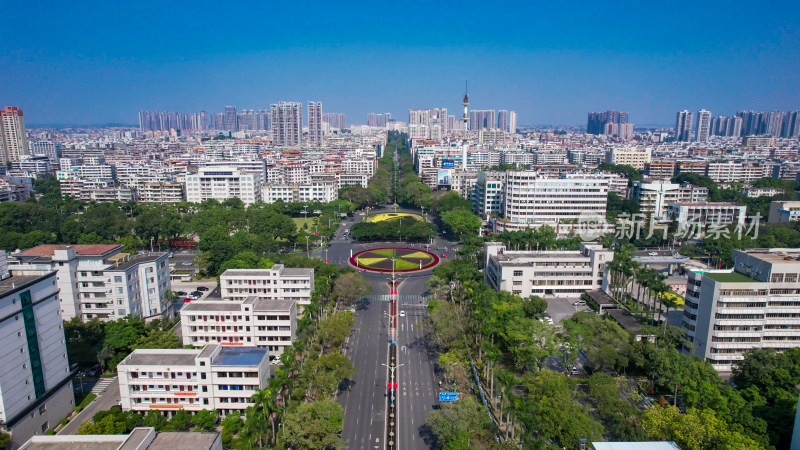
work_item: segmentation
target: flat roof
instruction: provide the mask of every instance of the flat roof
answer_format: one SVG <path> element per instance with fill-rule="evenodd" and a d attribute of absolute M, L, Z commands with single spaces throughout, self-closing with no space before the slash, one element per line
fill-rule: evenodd
<path fill-rule="evenodd" d="M 233 366 L 256 366 L 260 364 L 263 359 L 268 357 L 268 349 L 265 347 L 222 347 L 219 353 L 212 361 L 212 365 Z"/>
<path fill-rule="evenodd" d="M 218 439 L 219 434 L 215 432 L 159 432 L 156 437 L 148 447 L 148 450 L 196 450 L 211 449 L 214 443 Z"/>
<path fill-rule="evenodd" d="M 121 440 L 110 442 L 106 441 L 94 442 L 65 441 L 43 442 L 32 442 L 24 449 L 29 450 L 117 450 L 127 437 L 126 435 L 120 435 Z"/>
<path fill-rule="evenodd" d="M 199 355 L 200 351 L 193 349 L 181 349 L 180 351 L 176 350 L 167 351 L 163 350 L 155 353 L 145 352 L 140 350 L 136 350 L 129 355 L 123 363 L 125 366 L 144 365 L 164 365 L 191 366 L 195 365 L 195 358 Z"/>
<path fill-rule="evenodd" d="M 284 268 L 280 275 L 285 276 L 290 276 L 309 275 L 313 274 L 314 268 Z"/>
<path fill-rule="evenodd" d="M 600 305 L 617 305 L 617 302 L 610 296 L 606 293 L 602 291 L 587 291 L 586 294 L 588 296 Z"/>
<path fill-rule="evenodd" d="M 744 208 L 747 206 L 733 203 L 719 202 L 671 202 L 679 206 L 700 207 L 740 207 Z"/>
<path fill-rule="evenodd" d="M 29 256 L 37 255 L 42 256 L 50 256 L 54 255 L 55 250 L 65 249 L 71 247 L 75 249 L 76 255 L 87 256 L 100 256 L 123 246 L 114 244 L 76 245 L 64 245 L 44 244 L 27 250 L 20 253 L 20 255 Z"/>
<path fill-rule="evenodd" d="M 633 333 L 636 333 L 642 329 L 642 325 L 631 313 L 626 310 L 618 309 L 611 309 L 607 310 L 607 314 L 611 316 L 615 320 L 625 329 Z"/>
<path fill-rule="evenodd" d="M 228 269 L 220 276 L 241 276 L 256 275 L 261 276 L 269 274 L 271 271 L 271 269 Z"/>
<path fill-rule="evenodd" d="M 117 265 L 112 266 L 105 270 L 112 271 L 121 271 L 126 270 L 135 265 L 142 263 L 152 262 L 157 260 L 167 253 L 151 253 L 153 254 L 140 255 L 136 255 L 132 256 L 125 261 Z"/>
<path fill-rule="evenodd" d="M 13 276 L 0 280 L 0 294 L 4 294 L 8 292 L 24 286 L 38 279 L 46 276 L 51 274 L 45 275 L 19 275 Z"/>
<path fill-rule="evenodd" d="M 297 302 L 290 300 L 266 299 L 259 299 L 254 303 L 253 310 L 256 311 L 289 311 L 294 303 Z"/>
<path fill-rule="evenodd" d="M 235 312 L 241 311 L 241 302 L 221 301 L 196 300 L 191 302 L 182 308 L 182 313 L 189 312 L 203 312 L 212 311 Z"/>
<path fill-rule="evenodd" d="M 705 276 L 715 281 L 722 282 L 733 282 L 750 283 L 759 282 L 759 281 L 742 274 L 735 272 L 730 273 L 704 273 Z"/>

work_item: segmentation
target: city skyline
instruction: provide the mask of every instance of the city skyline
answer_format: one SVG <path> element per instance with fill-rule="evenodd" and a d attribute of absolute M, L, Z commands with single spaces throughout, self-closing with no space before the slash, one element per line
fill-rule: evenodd
<path fill-rule="evenodd" d="M 64 123 L 68 124 L 135 123 L 137 110 L 216 111 L 233 104 L 258 110 L 283 99 L 322 101 L 327 108 L 357 119 L 379 110 L 400 118 L 408 108 L 446 107 L 456 111 L 464 80 L 469 79 L 472 102 L 477 109 L 505 108 L 519 112 L 522 124 L 582 125 L 586 112 L 611 109 L 628 111 L 636 124 L 670 125 L 676 111 L 706 108 L 728 116 L 740 110 L 795 110 L 800 103 L 800 81 L 791 75 L 800 69 L 800 29 L 788 20 L 796 10 L 791 2 L 779 2 L 754 17 L 743 8 L 696 5 L 688 18 L 679 4 L 658 10 L 657 16 L 650 8 L 585 3 L 570 9 L 568 17 L 557 5 L 515 5 L 492 11 L 472 7 L 452 8 L 442 5 L 427 5 L 431 10 L 399 22 L 388 7 L 354 8 L 357 13 L 310 7 L 313 12 L 302 16 L 307 32 L 300 35 L 289 31 L 301 14 L 290 5 L 256 5 L 245 14 L 235 11 L 212 14 L 200 4 L 188 11 L 176 5 L 158 5 L 159 14 L 152 15 L 155 4 L 143 2 L 121 8 L 98 3 L 76 8 L 58 5 L 35 9 L 26 3 L 9 4 L 2 21 L 10 36 L 27 36 L 3 40 L 1 50 L 0 98 L 27 111 L 30 124 Z M 97 40 L 95 24 L 114 20 L 116 33 Z M 508 33 L 469 33 L 493 22 Z M 156 35 L 136 32 L 144 24 L 162 30 Z M 748 34 L 738 33 L 735 23 L 748 23 Z M 71 33 L 56 32 L 70 22 Z M 23 31 L 36 22 L 38 33 Z"/>

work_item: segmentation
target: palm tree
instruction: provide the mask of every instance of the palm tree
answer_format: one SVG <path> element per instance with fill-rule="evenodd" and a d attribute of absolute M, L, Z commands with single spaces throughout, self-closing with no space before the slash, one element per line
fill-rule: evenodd
<path fill-rule="evenodd" d="M 637 282 L 639 283 L 640 289 L 644 287 L 645 294 L 649 294 L 649 289 L 653 280 L 653 275 L 654 269 L 648 268 L 644 268 L 637 273 Z M 641 295 L 637 299 L 637 313 L 638 311 L 638 305 L 641 304 L 642 308 L 642 312 L 641 317 L 645 317 L 648 313 L 644 308 L 646 304 L 649 308 L 649 296 L 648 301 L 644 301 Z"/>
<path fill-rule="evenodd" d="M 507 395 L 513 387 L 516 381 L 514 374 L 510 371 L 506 370 L 501 370 L 495 375 L 498 381 L 498 384 L 501 390 L 501 394 L 499 414 L 499 421 L 501 426 L 503 422 L 503 407 L 506 402 L 506 397 Z M 508 423 L 508 420 L 505 422 Z"/>
<path fill-rule="evenodd" d="M 275 438 L 275 420 L 273 420 L 272 414 L 276 408 L 275 407 L 274 397 L 272 389 L 260 389 L 256 388 L 250 400 L 255 404 L 256 408 L 261 410 L 265 421 L 270 420 L 272 427 L 272 437 Z"/>
<path fill-rule="evenodd" d="M 659 273 L 659 277 L 654 284 L 653 289 L 656 294 L 656 300 L 658 303 L 658 307 L 659 323 L 662 318 L 662 307 L 664 303 L 662 296 L 662 294 L 669 291 L 669 286 L 664 282 L 665 276 L 660 274 Z"/>
<path fill-rule="evenodd" d="M 97 359 L 103 373 L 106 367 L 105 362 L 111 357 L 113 353 L 111 349 L 108 345 L 104 345 L 97 351 Z"/>

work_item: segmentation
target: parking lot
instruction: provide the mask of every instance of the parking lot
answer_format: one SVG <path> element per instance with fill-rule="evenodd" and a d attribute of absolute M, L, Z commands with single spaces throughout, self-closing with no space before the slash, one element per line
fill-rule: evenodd
<path fill-rule="evenodd" d="M 559 325 L 562 320 L 569 319 L 578 311 L 591 310 L 591 309 L 585 306 L 577 307 L 572 304 L 577 301 L 577 299 L 555 298 L 547 298 L 548 307 L 546 311 L 549 316 L 553 319 L 554 325 Z"/>

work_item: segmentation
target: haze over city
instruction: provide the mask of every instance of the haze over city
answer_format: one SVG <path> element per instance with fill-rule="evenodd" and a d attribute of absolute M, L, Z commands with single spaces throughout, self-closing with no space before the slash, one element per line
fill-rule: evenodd
<path fill-rule="evenodd" d="M 219 111 L 226 105 L 258 109 L 279 101 L 323 101 L 326 110 L 346 113 L 352 122 L 364 121 L 368 112 L 389 112 L 401 119 L 409 108 L 445 106 L 456 110 L 465 80 L 469 80 L 474 109 L 506 108 L 518 111 L 522 124 L 583 125 L 586 112 L 612 108 L 629 112 L 636 125 L 673 125 L 675 110 L 708 108 L 715 113 L 730 115 L 740 109 L 789 110 L 800 101 L 800 30 L 795 22 L 799 12 L 795 1 L 772 2 L 754 14 L 749 3 L 670 3 L 657 8 L 626 2 L 607 4 L 584 2 L 567 7 L 557 4 L 507 3 L 491 9 L 479 2 L 425 3 L 403 6 L 370 2 L 335 6 L 328 3 L 260 3 L 221 8 L 218 3 L 169 4 L 145 1 L 126 5 L 95 1 L 75 9 L 73 5 L 53 3 L 46 7 L 21 1 L 6 5 L 0 23 L 8 37 L 0 45 L 0 96 L 4 103 L 23 106 L 30 124 L 136 124 L 138 110 Z"/>

